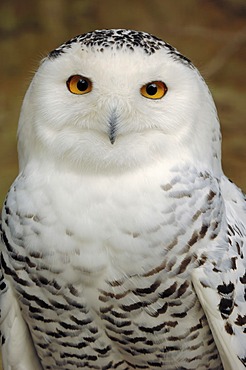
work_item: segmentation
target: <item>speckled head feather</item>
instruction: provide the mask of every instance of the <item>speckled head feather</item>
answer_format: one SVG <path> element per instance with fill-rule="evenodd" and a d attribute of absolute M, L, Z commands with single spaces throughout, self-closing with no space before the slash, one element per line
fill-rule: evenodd
<path fill-rule="evenodd" d="M 120 50 L 120 49 L 134 52 L 135 48 L 140 48 L 148 55 L 154 54 L 158 50 L 164 48 L 168 50 L 168 52 L 173 58 L 191 66 L 193 65 L 190 60 L 177 51 L 174 47 L 155 36 L 145 32 L 122 29 L 108 29 L 104 30 L 95 30 L 95 31 L 76 36 L 63 44 L 61 46 L 50 52 L 49 58 L 55 58 L 70 49 L 72 44 L 76 43 L 80 43 L 82 48 L 83 49 L 87 47 L 98 52 L 102 52 L 106 49 L 116 50 Z"/>

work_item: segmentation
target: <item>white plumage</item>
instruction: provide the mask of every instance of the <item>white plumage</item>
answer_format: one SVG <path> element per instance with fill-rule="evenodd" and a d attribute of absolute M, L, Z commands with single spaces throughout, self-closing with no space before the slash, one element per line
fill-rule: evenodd
<path fill-rule="evenodd" d="M 241 191 L 225 177 L 221 169 L 220 146 L 220 131 L 215 107 L 207 86 L 191 62 L 166 43 L 146 33 L 124 30 L 102 30 L 75 37 L 52 52 L 41 64 L 35 75 L 24 100 L 19 123 L 18 140 L 20 171 L 6 198 L 2 214 L 1 283 L 1 327 L 4 370 L 69 369 L 213 369 L 238 370 L 246 367 L 246 308 L 245 297 L 246 271 L 245 254 L 246 224 L 245 200 Z"/>

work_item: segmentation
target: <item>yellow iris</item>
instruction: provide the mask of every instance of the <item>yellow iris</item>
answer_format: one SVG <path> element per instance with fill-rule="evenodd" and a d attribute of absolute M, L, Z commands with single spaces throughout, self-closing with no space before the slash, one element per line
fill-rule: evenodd
<path fill-rule="evenodd" d="M 140 91 L 142 96 L 143 96 L 150 99 L 160 99 L 165 95 L 167 91 L 167 87 L 164 82 L 160 81 L 154 81 L 149 83 L 148 83 L 141 87 Z"/>

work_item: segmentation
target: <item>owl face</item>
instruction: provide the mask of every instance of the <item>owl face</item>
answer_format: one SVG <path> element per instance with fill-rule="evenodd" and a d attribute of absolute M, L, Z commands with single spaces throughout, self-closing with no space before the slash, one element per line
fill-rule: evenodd
<path fill-rule="evenodd" d="M 19 137 L 21 157 L 23 164 L 32 158 L 47 155 L 49 160 L 82 166 L 88 169 L 119 169 L 140 166 L 160 160 L 175 162 L 192 158 L 198 161 L 211 162 L 213 130 L 219 130 L 214 105 L 205 83 L 191 63 L 168 44 L 145 33 L 122 30 L 107 30 L 78 36 L 54 51 L 43 61 L 34 78 L 26 95 L 20 120 Z M 24 130 L 29 132 L 29 138 L 23 134 Z M 132 32 L 137 35 L 130 38 Z"/>

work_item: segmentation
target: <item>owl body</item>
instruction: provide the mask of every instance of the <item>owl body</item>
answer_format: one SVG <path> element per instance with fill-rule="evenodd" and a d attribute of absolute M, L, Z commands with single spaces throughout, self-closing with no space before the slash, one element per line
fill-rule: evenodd
<path fill-rule="evenodd" d="M 19 128 L 20 173 L 10 190 L 3 208 L 1 265 L 3 274 L 1 300 L 4 368 L 29 369 L 214 369 L 242 369 L 245 352 L 243 330 L 245 305 L 244 290 L 245 207 L 242 194 L 222 173 L 220 162 L 220 136 L 215 107 L 206 85 L 190 62 L 167 44 L 147 34 L 117 30 L 102 31 L 80 36 L 52 52 L 42 64 L 31 84 L 24 101 Z M 85 77 L 74 85 L 69 82 L 77 75 Z M 225 349 L 229 342 L 232 349 L 228 356 Z M 23 360 L 18 364 L 20 352 Z"/>

